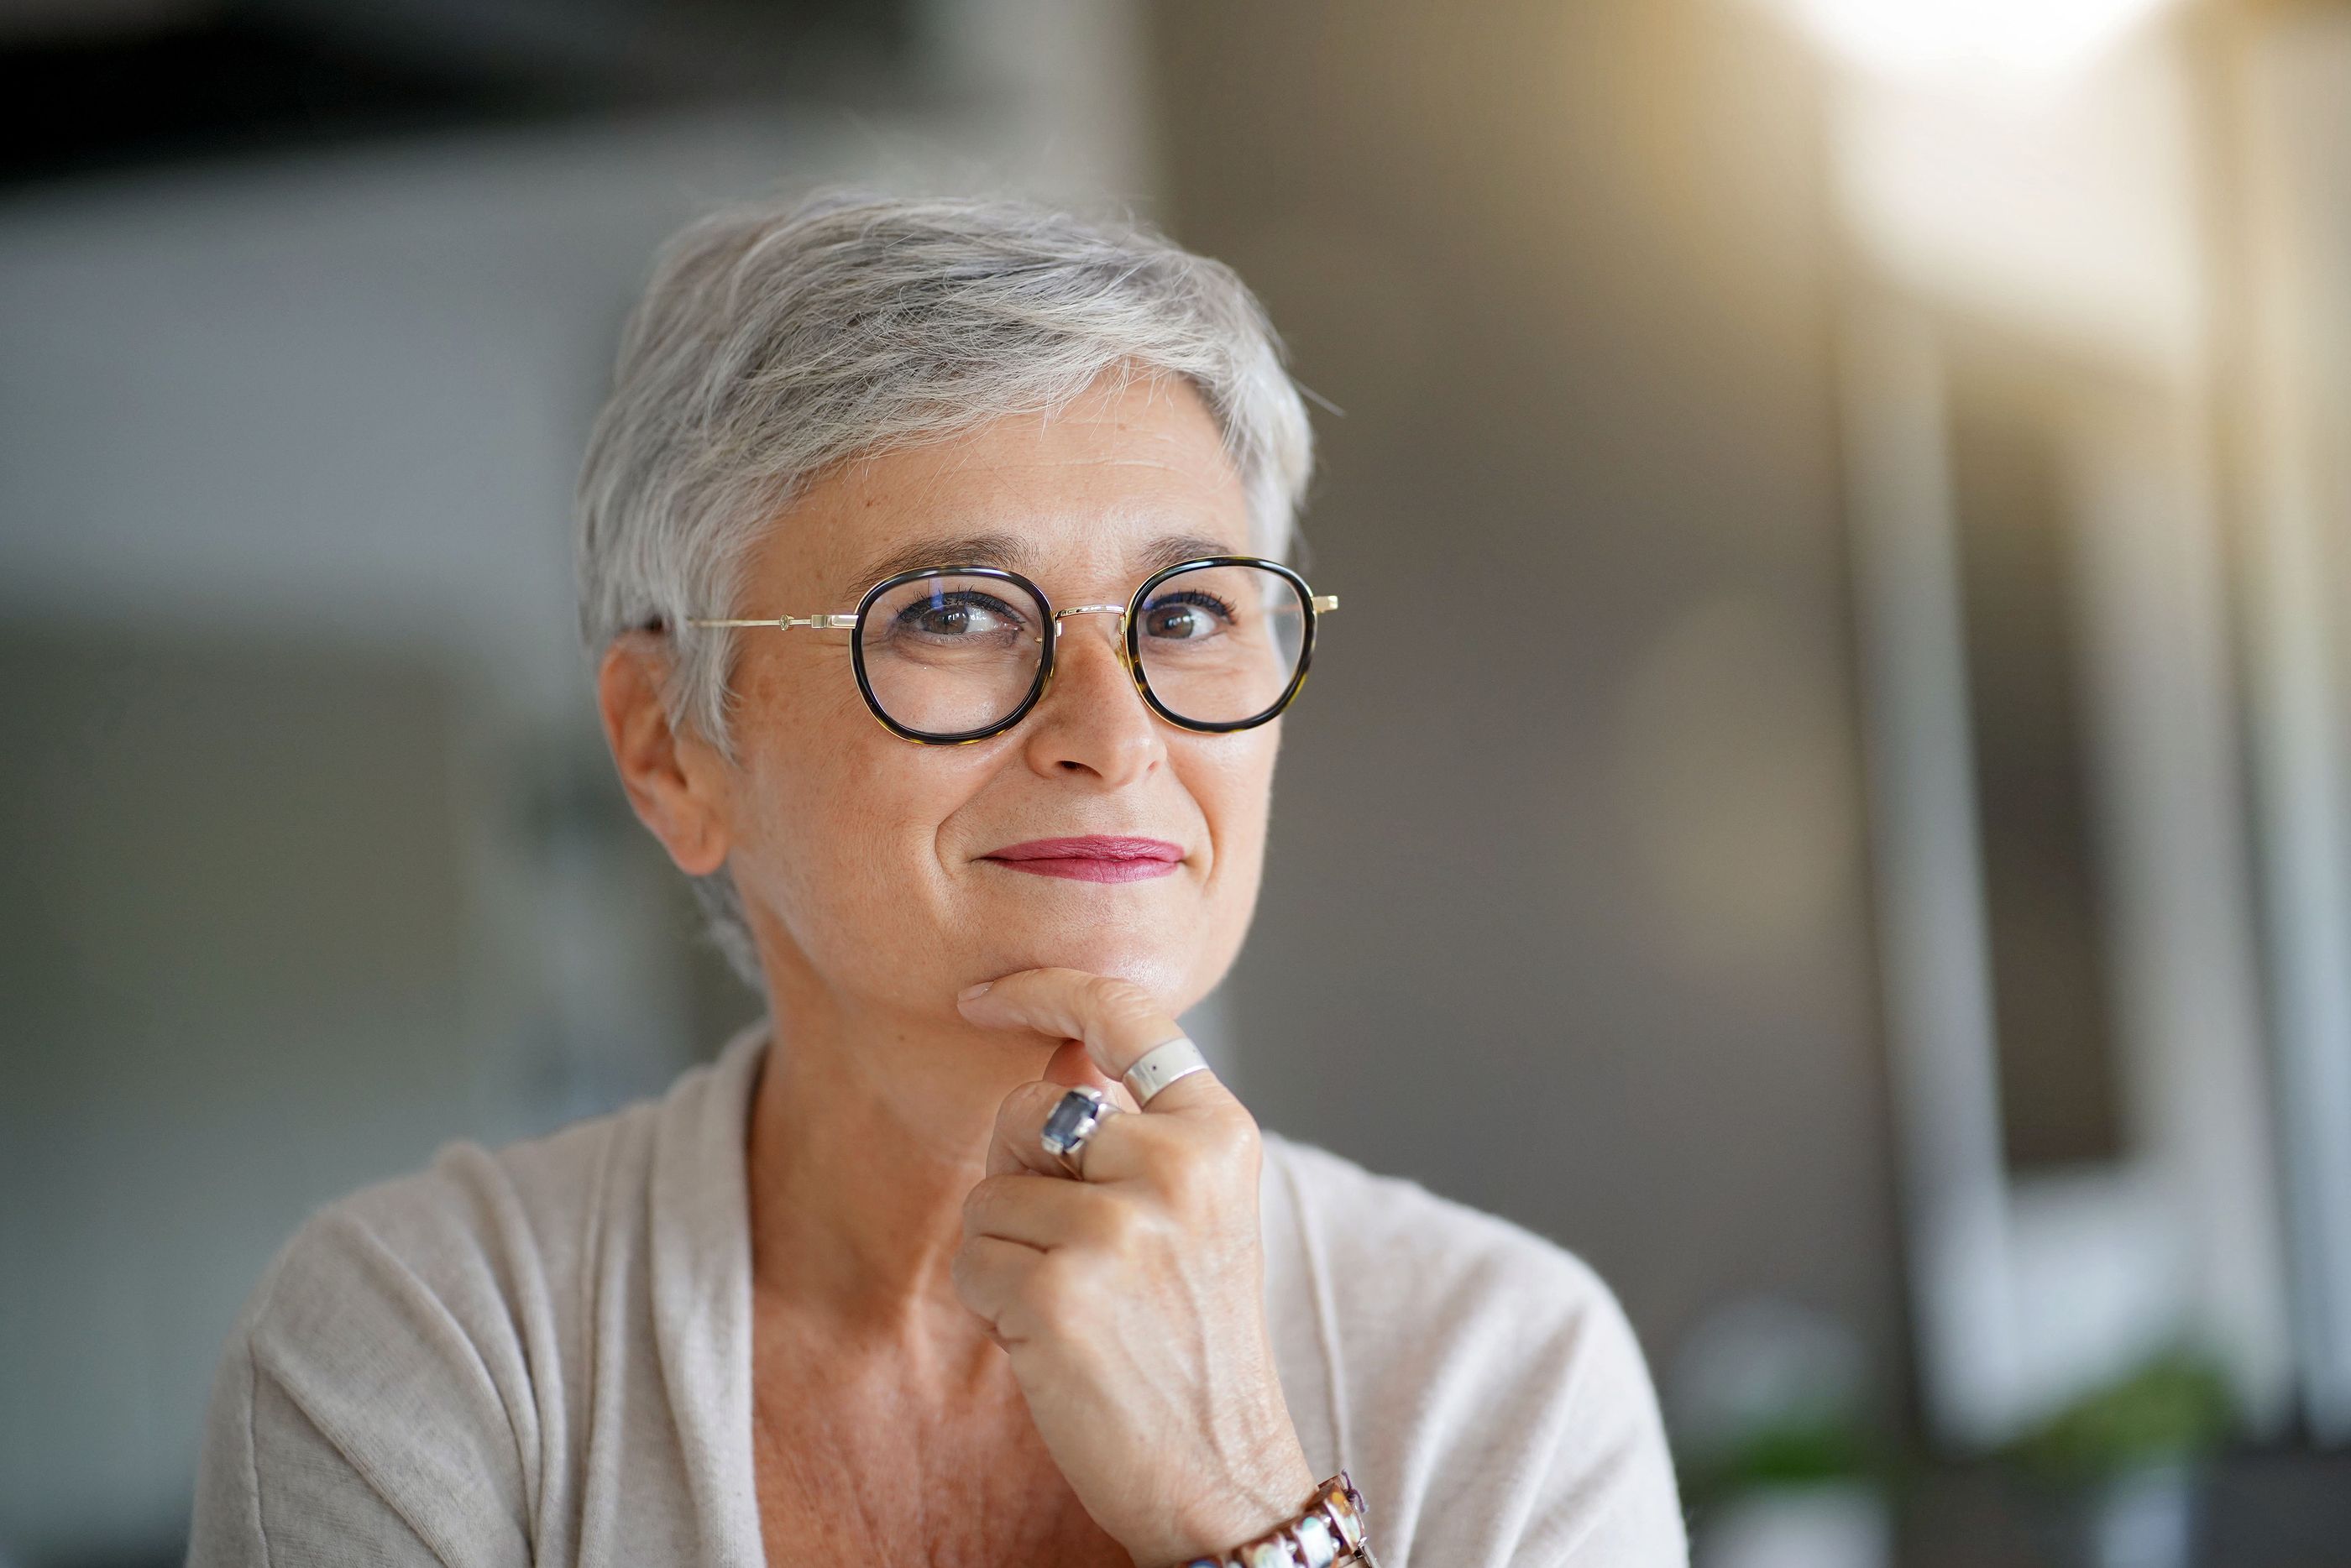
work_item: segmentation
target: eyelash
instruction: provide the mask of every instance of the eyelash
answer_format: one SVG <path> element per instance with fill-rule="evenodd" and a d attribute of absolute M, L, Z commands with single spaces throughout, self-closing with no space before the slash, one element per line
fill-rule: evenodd
<path fill-rule="evenodd" d="M 1178 591 L 1165 597 L 1155 598 L 1144 607 L 1143 613 L 1147 614 L 1154 610 L 1177 605 L 1191 605 L 1207 607 L 1229 621 L 1233 613 L 1229 604 L 1204 591 L 1188 589 Z"/>
<path fill-rule="evenodd" d="M 977 607 L 1000 616 L 1015 625 L 1025 625 L 1027 618 L 1019 609 L 995 596 L 972 589 L 962 589 L 940 596 L 922 598 L 902 608 L 893 619 L 901 624 L 908 624 L 924 613 L 951 607 Z"/>

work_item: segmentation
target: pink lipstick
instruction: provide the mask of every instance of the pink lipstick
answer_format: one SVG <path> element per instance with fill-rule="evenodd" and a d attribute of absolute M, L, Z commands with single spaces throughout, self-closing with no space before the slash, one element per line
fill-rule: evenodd
<path fill-rule="evenodd" d="M 1034 875 L 1097 882 L 1128 882 L 1165 876 L 1176 870 L 1185 857 L 1181 846 L 1153 838 L 1113 836 L 1086 836 L 1033 840 L 1001 847 L 981 858 L 1014 870 Z"/>

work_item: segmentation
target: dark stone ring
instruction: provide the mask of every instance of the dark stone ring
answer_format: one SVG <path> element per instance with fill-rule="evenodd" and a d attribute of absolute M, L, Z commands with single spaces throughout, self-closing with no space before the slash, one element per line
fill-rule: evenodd
<path fill-rule="evenodd" d="M 1045 1118 L 1040 1142 L 1071 1176 L 1083 1180 L 1082 1163 L 1084 1147 L 1103 1122 L 1121 1109 L 1096 1088 L 1078 1087 L 1068 1090 Z"/>

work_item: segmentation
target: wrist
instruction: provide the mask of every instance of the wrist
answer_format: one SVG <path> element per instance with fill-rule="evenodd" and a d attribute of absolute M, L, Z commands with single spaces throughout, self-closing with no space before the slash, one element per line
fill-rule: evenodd
<path fill-rule="evenodd" d="M 1262 1530 L 1230 1540 L 1231 1543 L 1174 1561 L 1168 1568 L 1327 1568 L 1335 1563 L 1359 1563 L 1376 1568 L 1368 1539 L 1369 1523 L 1366 1506 L 1343 1469 L 1329 1479 L 1311 1485 L 1301 1503 Z"/>
<path fill-rule="evenodd" d="M 1314 1495 L 1317 1481 L 1303 1454 L 1293 1442 L 1288 1453 L 1243 1483 L 1230 1485 L 1182 1520 L 1181 1539 L 1166 1556 L 1176 1566 L 1229 1552 L 1237 1542 L 1252 1540 L 1274 1531 L 1297 1514 L 1306 1500 Z"/>

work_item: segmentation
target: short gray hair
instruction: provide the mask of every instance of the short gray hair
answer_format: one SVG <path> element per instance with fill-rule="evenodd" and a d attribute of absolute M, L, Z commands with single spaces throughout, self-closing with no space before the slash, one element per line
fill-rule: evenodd
<path fill-rule="evenodd" d="M 734 615 L 742 566 L 759 533 L 816 476 L 848 458 L 967 431 L 1005 414 L 1057 412 L 1106 373 L 1162 373 L 1192 385 L 1216 420 L 1249 499 L 1256 550 L 1285 556 L 1311 468 L 1311 425 L 1276 335 L 1253 295 L 1228 265 L 1189 253 L 1130 218 L 1092 218 L 1013 198 L 910 198 L 831 188 L 794 202 L 755 202 L 724 209 L 686 226 L 661 249 L 650 284 L 622 332 L 612 392 L 593 426 L 578 489 L 578 580 L 581 631 L 592 657 L 630 628 L 664 628 L 675 651 L 664 697 L 671 717 L 728 753 L 727 633 L 686 627 L 687 617 Z M 737 970 L 757 984 L 757 966 L 737 891 L 725 869 L 696 882 L 716 940 Z"/>

